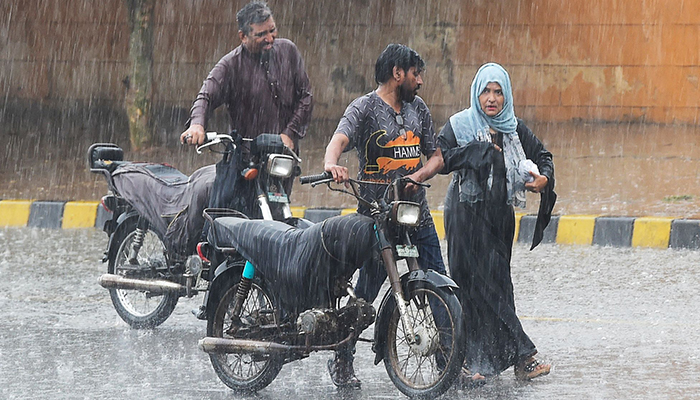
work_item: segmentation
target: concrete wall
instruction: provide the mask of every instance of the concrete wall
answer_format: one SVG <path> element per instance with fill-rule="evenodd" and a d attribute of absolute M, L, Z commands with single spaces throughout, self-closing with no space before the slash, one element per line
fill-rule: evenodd
<path fill-rule="evenodd" d="M 488 60 L 502 63 L 510 72 L 515 87 L 516 114 L 525 119 L 556 157 L 559 199 L 555 213 L 584 214 L 700 216 L 699 130 L 696 126 L 700 104 L 699 72 L 700 1 L 642 0 L 464 0 L 270 0 L 282 36 L 295 40 L 304 56 L 315 94 L 315 108 L 309 136 L 302 143 L 303 172 L 316 173 L 321 167 L 324 148 L 344 108 L 354 98 L 374 88 L 373 65 L 380 51 L 390 42 L 405 42 L 422 53 L 428 65 L 421 95 L 427 100 L 438 128 L 453 113 L 467 106 L 467 93 L 476 68 Z M 87 172 L 84 155 L 91 142 L 114 142 L 125 148 L 127 159 L 167 162 L 187 173 L 216 159 L 200 157 L 176 144 L 191 103 L 204 78 L 218 59 L 238 44 L 235 14 L 245 0 L 160 0 L 157 5 L 154 59 L 157 133 L 163 145 L 135 155 L 128 150 L 128 123 L 122 106 L 129 75 L 127 59 L 129 34 L 125 0 L 0 0 L 0 132 L 5 147 L 0 152 L 0 199 L 96 200 L 106 191 L 103 180 Z M 294 205 L 313 207 L 348 207 L 348 198 L 295 186 Z M 439 209 L 449 177 L 435 177 L 428 197 L 432 208 Z M 226 129 L 225 116 L 220 113 L 211 129 Z M 351 153 L 346 160 L 351 169 L 356 162 Z"/>
<path fill-rule="evenodd" d="M 379 52 L 390 42 L 405 42 L 419 51 L 429 63 L 423 94 L 439 124 L 466 104 L 466 94 L 477 66 L 487 61 L 501 62 L 512 74 L 518 115 L 530 120 L 597 120 L 696 123 L 700 103 L 699 68 L 700 2 L 663 0 L 543 0 L 459 1 L 437 0 L 281 0 L 270 1 L 282 35 L 296 41 L 304 55 L 316 97 L 315 119 L 336 120 L 351 99 L 373 88 L 372 67 Z M 128 35 L 125 1 L 118 0 L 6 0 L 0 3 L 0 85 L 5 103 L 29 101 L 59 107 L 69 100 L 86 106 L 102 100 L 120 106 L 129 72 L 127 63 Z M 238 44 L 234 13 L 245 1 L 217 0 L 160 0 L 156 9 L 155 60 L 156 101 L 166 106 L 188 108 L 209 68 L 224 54 Z M 15 117 L 2 113 L 2 121 L 18 123 Z"/>

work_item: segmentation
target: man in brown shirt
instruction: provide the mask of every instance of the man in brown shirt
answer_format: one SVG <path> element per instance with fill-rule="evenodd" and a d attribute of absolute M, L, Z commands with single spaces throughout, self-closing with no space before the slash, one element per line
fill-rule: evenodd
<path fill-rule="evenodd" d="M 206 78 L 191 109 L 189 127 L 180 137 L 181 142 L 196 145 L 204 143 L 207 120 L 216 108 L 223 104 L 227 106 L 231 121 L 231 127 L 244 137 L 253 138 L 262 133 L 279 133 L 284 143 L 298 153 L 298 140 L 305 136 L 312 110 L 312 96 L 309 81 L 300 52 L 292 41 L 277 37 L 278 31 L 270 9 L 265 2 L 253 1 L 242 8 L 237 14 L 241 44 L 219 61 Z"/>

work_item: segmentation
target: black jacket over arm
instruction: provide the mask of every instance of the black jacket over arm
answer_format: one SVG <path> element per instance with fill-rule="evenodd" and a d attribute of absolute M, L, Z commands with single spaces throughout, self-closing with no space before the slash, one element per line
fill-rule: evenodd
<path fill-rule="evenodd" d="M 522 121 L 518 118 L 517 132 L 527 158 L 536 163 L 541 175 L 548 177 L 548 183 L 540 195 L 540 203 L 531 249 L 535 248 L 542 240 L 544 230 L 551 220 L 551 215 L 557 196 L 554 191 L 555 181 L 552 154 L 546 149 L 542 143 Z M 492 152 L 497 151 L 492 143 L 475 141 L 462 146 L 458 144 L 449 120 L 440 133 L 438 139 L 445 165 L 440 173 L 444 174 L 463 169 L 471 169 L 483 172 L 476 175 L 483 178 L 485 169 L 491 165 Z"/>

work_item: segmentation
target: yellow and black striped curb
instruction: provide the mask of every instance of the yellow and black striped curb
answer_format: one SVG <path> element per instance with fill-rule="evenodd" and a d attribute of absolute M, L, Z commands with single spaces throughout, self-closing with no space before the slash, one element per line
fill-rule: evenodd
<path fill-rule="evenodd" d="M 588 215 L 562 215 L 553 217 L 544 234 L 543 243 L 594 245 L 620 247 L 679 248 L 700 249 L 700 220 L 665 217 L 619 217 Z M 96 201 L 67 201 L 0 200 L 0 227 L 64 228 L 62 229 L 96 227 L 101 229 L 110 214 Z M 319 222 L 329 217 L 354 213 L 355 209 L 332 209 L 297 207 L 292 207 L 293 215 L 297 217 L 303 217 L 313 222 Z M 532 239 L 536 215 L 516 214 L 515 240 L 522 243 L 529 243 Z M 443 211 L 432 211 L 439 238 L 444 239 Z"/>

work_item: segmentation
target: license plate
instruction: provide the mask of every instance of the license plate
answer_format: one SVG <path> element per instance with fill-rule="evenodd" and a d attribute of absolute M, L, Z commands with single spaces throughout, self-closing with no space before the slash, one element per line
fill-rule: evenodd
<path fill-rule="evenodd" d="M 397 253 L 399 257 L 406 257 L 417 258 L 419 255 L 417 247 L 414 245 L 407 246 L 405 245 L 397 245 L 396 247 Z"/>
<path fill-rule="evenodd" d="M 194 289 L 198 291 L 202 291 L 203 292 L 208 290 L 210 282 L 202 278 L 200 273 L 198 277 L 197 276 L 196 284 Z"/>
<path fill-rule="evenodd" d="M 270 202 L 277 203 L 289 203 L 288 195 L 284 194 L 268 192 L 268 199 Z"/>

